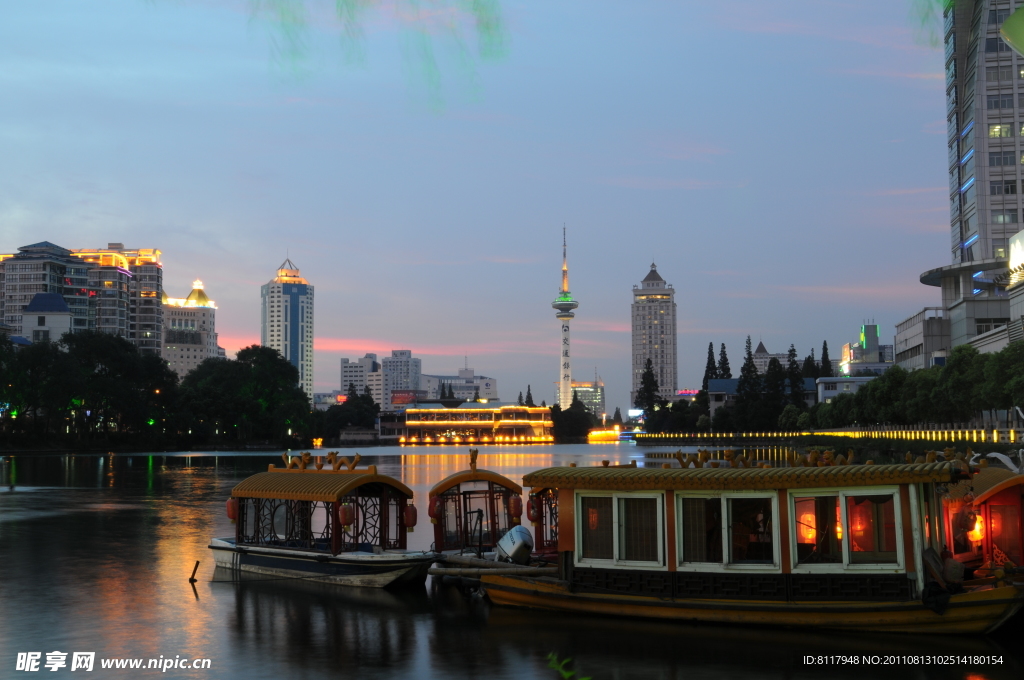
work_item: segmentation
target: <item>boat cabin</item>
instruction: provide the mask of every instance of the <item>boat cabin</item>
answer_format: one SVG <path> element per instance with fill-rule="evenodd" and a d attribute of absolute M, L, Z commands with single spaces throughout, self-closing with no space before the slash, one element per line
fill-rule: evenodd
<path fill-rule="evenodd" d="M 429 507 L 428 513 L 434 526 L 434 549 L 438 551 L 460 551 L 472 549 L 482 552 L 492 552 L 500 539 L 515 525 L 519 524 L 522 512 L 522 487 L 498 473 L 477 468 L 477 449 L 470 449 L 470 469 L 451 474 L 428 491 Z"/>
<path fill-rule="evenodd" d="M 984 467 L 970 479 L 951 486 L 944 505 L 946 521 L 945 543 L 953 557 L 970 569 L 986 564 L 1024 566 L 1024 536 L 1021 519 L 1024 488 L 1024 475 L 999 467 Z"/>
<path fill-rule="evenodd" d="M 268 470 L 245 479 L 234 488 L 228 504 L 228 514 L 236 520 L 236 546 L 258 546 L 320 552 L 335 555 L 345 552 L 377 552 L 406 549 L 407 537 L 416 521 L 412 490 L 394 478 L 377 473 L 376 466 L 359 469 L 338 465 L 336 469 L 281 469 L 271 465 Z"/>
<path fill-rule="evenodd" d="M 941 554 L 944 540 L 941 499 L 946 486 L 963 475 L 951 462 L 908 465 L 852 465 L 782 468 L 550 468 L 527 474 L 524 480 L 542 513 L 537 523 L 546 533 L 537 536 L 557 543 L 561 576 L 575 591 L 680 597 L 784 600 L 918 598 L 928 579 L 921 556 L 928 547 Z"/>

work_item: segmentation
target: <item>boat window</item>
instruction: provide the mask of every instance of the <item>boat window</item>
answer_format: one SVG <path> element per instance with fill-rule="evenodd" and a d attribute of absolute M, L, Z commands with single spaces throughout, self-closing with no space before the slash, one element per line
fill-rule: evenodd
<path fill-rule="evenodd" d="M 278 540 L 286 540 L 288 537 L 287 525 L 288 517 L 288 507 L 286 502 L 281 502 L 275 508 L 272 515 L 272 529 L 274 534 Z"/>
<path fill-rule="evenodd" d="M 586 559 L 613 559 L 612 497 L 594 497 L 584 496 L 580 498 L 581 518 L 581 558 Z"/>
<path fill-rule="evenodd" d="M 619 559 L 623 561 L 658 562 L 659 556 L 658 501 L 654 498 L 636 498 L 624 497 L 618 499 L 619 531 Z"/>
<path fill-rule="evenodd" d="M 842 531 L 839 496 L 798 497 L 794 499 L 794 516 L 797 551 L 797 565 L 842 563 Z"/>
<path fill-rule="evenodd" d="M 692 498 L 684 497 L 680 499 L 682 535 L 682 562 L 722 563 L 722 531 L 721 498 Z"/>
<path fill-rule="evenodd" d="M 1021 564 L 1020 523 L 1020 511 L 1017 505 L 1001 505 L 989 504 L 992 551 L 994 560 L 998 563 L 1005 563 L 1007 559 L 1017 565 Z"/>
<path fill-rule="evenodd" d="M 894 563 L 898 562 L 896 535 L 894 495 L 880 495 L 846 496 L 846 510 L 849 533 L 850 564 L 879 563 Z"/>
<path fill-rule="evenodd" d="M 728 498 L 729 515 L 730 553 L 730 563 L 739 564 L 774 564 L 775 560 L 774 552 L 772 502 L 771 497 L 745 498 Z"/>

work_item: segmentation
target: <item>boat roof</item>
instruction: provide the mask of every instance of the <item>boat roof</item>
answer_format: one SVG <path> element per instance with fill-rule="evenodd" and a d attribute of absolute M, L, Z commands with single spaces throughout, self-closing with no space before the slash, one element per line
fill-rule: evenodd
<path fill-rule="evenodd" d="M 509 479 L 493 471 L 477 469 L 470 469 L 454 473 L 442 480 L 429 490 L 428 497 L 438 495 L 463 482 L 476 481 L 489 481 L 512 490 L 518 494 L 522 494 L 522 487 Z"/>
<path fill-rule="evenodd" d="M 1004 489 L 1017 485 L 1024 485 L 1024 476 L 1004 468 L 992 467 L 983 468 L 969 480 L 964 480 L 949 488 L 949 498 L 953 500 L 963 499 L 969 492 L 974 495 L 974 504 L 978 505 Z"/>
<path fill-rule="evenodd" d="M 839 465 L 813 468 L 808 467 L 753 468 L 747 469 L 725 468 L 667 468 L 556 467 L 539 470 L 524 476 L 524 485 L 537 488 L 612 490 L 753 490 L 884 485 L 910 483 L 956 481 L 961 475 L 950 462 L 891 465 Z"/>
<path fill-rule="evenodd" d="M 385 475 L 377 474 L 375 470 L 290 470 L 283 469 L 258 473 L 240 482 L 232 491 L 232 497 L 333 502 L 337 502 L 358 487 L 372 483 L 381 483 L 399 491 L 408 498 L 414 497 L 412 490 L 395 478 Z"/>

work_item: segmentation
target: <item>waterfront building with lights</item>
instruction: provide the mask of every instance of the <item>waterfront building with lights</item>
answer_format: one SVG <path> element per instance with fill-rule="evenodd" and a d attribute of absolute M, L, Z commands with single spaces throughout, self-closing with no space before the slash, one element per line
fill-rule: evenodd
<path fill-rule="evenodd" d="M 574 317 L 574 311 L 578 306 L 578 302 L 573 299 L 569 287 L 565 231 L 563 228 L 563 255 L 562 278 L 560 292 L 558 297 L 551 305 L 556 311 L 556 317 L 561 325 L 561 336 L 559 365 L 558 400 L 561 409 L 568 409 L 572 401 L 571 382 L 572 384 L 570 330 L 570 322 Z"/>
<path fill-rule="evenodd" d="M 650 270 L 639 286 L 633 286 L 632 319 L 632 386 L 629 403 L 635 403 L 635 395 L 639 388 L 647 360 L 651 359 L 661 398 L 670 401 L 675 399 L 677 390 L 677 339 L 676 304 L 674 300 L 674 288 L 663 279 L 657 271 L 656 264 L 652 263 Z"/>
<path fill-rule="evenodd" d="M 261 287 L 261 345 L 276 349 L 299 370 L 299 385 L 311 400 L 313 393 L 313 372 L 314 288 L 301 274 L 299 268 L 287 258 L 280 266 L 275 277 Z"/>
<path fill-rule="evenodd" d="M 382 442 L 397 443 L 404 445 L 500 443 L 531 444 L 548 444 L 553 442 L 551 412 L 549 407 L 529 407 L 514 405 L 490 407 L 475 403 L 468 403 L 454 408 L 408 408 L 400 412 L 382 413 L 380 417 L 380 438 Z"/>
<path fill-rule="evenodd" d="M 216 303 L 207 296 L 201 279 L 193 282 L 193 290 L 184 298 L 171 298 L 164 294 L 162 299 L 163 315 L 165 328 L 164 335 L 163 358 L 180 379 L 186 375 L 203 361 L 207 359 L 220 357 L 222 350 L 218 347 L 215 321 Z"/>

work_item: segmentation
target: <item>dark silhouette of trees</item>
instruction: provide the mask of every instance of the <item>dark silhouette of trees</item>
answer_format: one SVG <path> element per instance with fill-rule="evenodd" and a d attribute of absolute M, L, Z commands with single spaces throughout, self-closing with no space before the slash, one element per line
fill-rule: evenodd
<path fill-rule="evenodd" d="M 634 400 L 634 408 L 645 410 L 645 416 L 649 416 L 662 402 L 659 392 L 659 385 L 654 375 L 652 359 L 648 358 L 641 376 L 640 386 L 635 395 Z"/>
<path fill-rule="evenodd" d="M 718 378 L 718 373 L 714 355 L 713 343 L 709 343 L 708 349 L 707 360 L 701 389 L 707 392 L 709 380 L 716 379 Z"/>
<path fill-rule="evenodd" d="M 717 369 L 717 377 L 720 379 L 731 379 L 732 375 L 726 350 L 726 346 L 723 342 L 720 348 L 719 359 Z"/>

